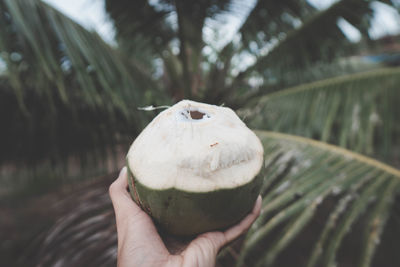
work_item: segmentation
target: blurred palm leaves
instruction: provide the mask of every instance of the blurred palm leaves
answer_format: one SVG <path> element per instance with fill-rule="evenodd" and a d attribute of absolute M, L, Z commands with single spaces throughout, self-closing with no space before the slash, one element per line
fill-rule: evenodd
<path fill-rule="evenodd" d="M 389 161 L 399 160 L 398 155 L 400 147 L 400 118 L 398 114 L 398 103 L 400 99 L 400 69 L 383 69 L 318 81 L 283 90 L 265 96 L 252 103 L 240 112 L 250 126 L 254 128 L 265 129 L 305 136 L 346 147 L 352 150 L 384 159 Z"/>
<path fill-rule="evenodd" d="M 243 245 L 240 241 L 224 250 L 218 257 L 219 266 L 294 266 L 333 266 L 337 263 L 352 266 L 370 266 L 376 252 L 375 266 L 396 266 L 385 260 L 390 257 L 395 264 L 399 259 L 396 250 L 387 249 L 390 243 L 399 241 L 392 235 L 382 236 L 386 225 L 397 228 L 395 220 L 390 220 L 396 195 L 400 189 L 400 171 L 380 162 L 341 148 L 305 138 L 273 132 L 260 131 L 256 133 L 262 141 L 265 152 L 265 165 L 263 170 L 264 184 L 262 188 L 263 202 L 262 213 L 247 234 Z M 47 234 L 36 239 L 35 246 L 28 251 L 36 256 L 35 263 L 41 266 L 52 266 L 61 261 L 65 266 L 88 264 L 88 262 L 96 262 L 96 266 L 115 266 L 116 256 L 115 244 L 116 236 L 111 209 L 111 204 L 106 192 L 100 185 L 86 185 L 82 191 L 75 192 L 65 203 L 55 203 L 54 209 L 59 209 L 68 204 L 73 207 L 64 211 L 64 215 Z M 347 245 L 345 240 L 349 235 L 352 239 Z M 379 252 L 378 246 L 381 242 L 384 249 Z M 350 251 L 350 255 L 342 255 L 345 250 Z M 354 228 L 358 231 L 349 231 Z M 88 186 L 93 189 L 88 191 Z"/>
<path fill-rule="evenodd" d="M 373 11 L 370 7 L 371 1 L 346 0 L 337 2 L 326 10 L 318 10 L 305 1 L 283 1 L 278 4 L 267 1 L 258 1 L 252 4 L 234 1 L 201 0 L 194 4 L 183 1 L 106 1 L 106 8 L 115 23 L 119 48 L 111 48 L 95 33 L 88 31 L 41 1 L 3 0 L 1 4 L 1 27 L 0 40 L 1 58 L 7 65 L 6 73 L 1 76 L 2 94 L 2 120 L 6 126 L 1 139 L 3 149 L 0 158 L 7 159 L 35 161 L 45 158 L 59 159 L 75 152 L 112 146 L 126 136 L 133 137 L 147 123 L 146 114 L 136 112 L 136 107 L 160 103 L 167 104 L 185 97 L 216 104 L 225 104 L 236 108 L 240 107 L 251 97 L 280 89 L 289 84 L 297 84 L 304 81 L 297 73 L 305 68 L 347 53 L 347 48 L 355 48 L 337 26 L 337 20 L 342 17 L 357 28 L 368 39 L 367 31 Z M 245 18 L 235 37 L 221 48 L 208 55 L 204 54 L 203 48 L 215 46 L 205 40 L 203 29 L 212 25 L 222 25 L 228 15 L 236 12 Z M 253 64 L 242 65 L 236 62 L 246 55 L 257 58 Z M 252 79 L 262 80 L 261 85 L 254 86 Z M 248 15 L 244 14 L 243 9 L 248 10 Z M 19 140 L 17 147 L 14 140 Z"/>
<path fill-rule="evenodd" d="M 253 76 L 264 78 L 264 88 L 255 88 L 265 93 L 269 86 L 286 86 L 285 79 L 289 70 L 296 77 L 296 71 L 321 61 L 328 60 L 354 52 L 354 47 L 342 32 L 337 23 L 339 18 L 345 19 L 355 27 L 368 39 L 368 30 L 373 11 L 370 7 L 371 1 L 348 0 L 339 2 L 322 11 L 318 10 L 305 1 L 296 1 L 288 0 L 276 2 L 270 1 L 256 1 L 253 7 L 251 2 L 235 1 L 196 1 L 196 5 L 185 3 L 188 1 L 157 1 L 157 5 L 151 5 L 146 0 L 136 1 L 117 0 L 119 1 L 107 1 L 107 10 L 116 24 L 118 40 L 131 51 L 135 50 L 135 41 L 138 35 L 148 40 L 148 49 L 152 49 L 156 57 L 162 60 L 165 65 L 164 73 L 168 77 L 166 86 L 174 90 L 170 93 L 175 99 L 186 97 L 218 104 L 225 103 L 231 106 L 238 107 L 244 102 L 250 89 L 254 89 L 247 80 Z M 212 46 L 216 44 L 206 43 L 203 30 L 210 25 L 210 20 L 221 26 L 231 12 L 244 16 L 242 25 L 232 39 L 221 48 L 214 51 L 210 62 L 201 50 L 206 46 Z M 247 66 L 241 63 L 231 64 L 246 55 L 257 59 L 254 64 Z M 163 48 L 167 45 L 171 48 L 179 48 L 177 53 Z M 149 26 L 145 23 L 151 18 L 154 22 Z M 305 81 L 300 78 L 290 83 L 297 83 Z M 246 18 L 243 10 L 251 10 Z"/>
<path fill-rule="evenodd" d="M 362 227 L 361 234 L 353 238 L 360 238 L 356 243 L 360 248 L 354 256 L 346 259 L 351 266 L 370 266 L 377 245 L 390 212 L 396 194 L 400 188 L 400 171 L 384 164 L 340 148 L 304 138 L 277 133 L 260 131 L 258 134 L 264 145 L 266 158 L 265 181 L 262 191 L 264 195 L 262 214 L 250 230 L 247 236 L 238 263 L 240 267 L 246 262 L 253 266 L 283 266 L 277 260 L 279 255 L 299 236 L 306 227 L 313 227 L 312 242 L 306 244 L 302 243 L 302 248 L 298 247 L 305 255 L 306 261 L 300 264 L 306 266 L 335 266 L 338 255 L 338 251 L 347 245 L 343 242 L 346 235 L 354 225 Z M 322 217 L 318 213 L 330 214 L 324 222 L 316 223 L 315 219 Z M 363 216 L 368 209 L 368 214 Z"/>
<path fill-rule="evenodd" d="M 136 111 L 136 107 L 145 105 L 147 100 L 144 96 L 147 89 L 156 89 L 155 82 L 142 74 L 138 66 L 127 64 L 119 53 L 108 45 L 94 32 L 90 32 L 46 4 L 39 1 L 1 1 L 0 38 L 1 59 L 7 63 L 7 72 L 1 76 L 1 120 L 4 124 L 1 141 L 1 160 L 25 160 L 34 161 L 44 158 L 61 158 L 71 153 L 97 149 L 113 145 L 118 141 L 118 133 L 135 134 L 145 125 L 146 119 Z"/>

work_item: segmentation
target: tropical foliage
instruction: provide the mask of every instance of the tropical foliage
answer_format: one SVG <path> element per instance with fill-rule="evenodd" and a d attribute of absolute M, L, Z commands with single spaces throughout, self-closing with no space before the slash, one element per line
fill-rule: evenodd
<path fill-rule="evenodd" d="M 361 153 L 381 158 L 386 160 L 395 159 L 400 147 L 400 118 L 396 113 L 400 92 L 399 88 L 400 78 L 400 69 L 383 69 L 329 79 L 301 85 L 264 96 L 249 104 L 249 108 L 242 109 L 240 113 L 251 127 L 295 134 L 305 136 L 339 145 Z"/>
<path fill-rule="evenodd" d="M 262 214 L 245 237 L 220 253 L 218 262 L 222 266 L 337 266 L 395 266 L 399 259 L 389 243 L 399 241 L 388 233 L 400 230 L 396 226 L 400 172 L 397 168 L 400 152 L 400 124 L 397 105 L 400 101 L 400 69 L 381 68 L 377 65 L 360 66 L 342 65 L 346 58 L 373 43 L 369 35 L 376 0 L 340 0 L 322 11 L 305 0 L 267 1 L 211 0 L 187 1 L 106 0 L 106 9 L 116 28 L 116 45 L 107 44 L 94 32 L 89 31 L 50 6 L 38 0 L 0 0 L 0 121 L 3 126 L 0 141 L 0 163 L 17 164 L 28 163 L 28 169 L 35 168 L 43 162 L 51 162 L 44 168 L 57 169 L 59 164 L 65 165 L 52 178 L 59 182 L 70 169 L 69 159 L 77 156 L 80 163 L 90 160 L 98 165 L 120 145 L 126 146 L 156 113 L 140 111 L 139 107 L 150 105 L 167 105 L 184 98 L 233 107 L 248 125 L 257 130 L 265 149 L 265 159 Z M 63 215 L 52 227 L 36 237 L 20 262 L 45 266 L 59 265 L 68 266 L 115 265 L 115 226 L 105 183 L 86 184 L 56 207 L 62 207 Z M 362 37 L 359 43 L 350 42 L 338 25 L 338 20 L 345 20 L 359 31 Z M 221 30 L 234 16 L 244 20 L 230 39 Z M 398 9 L 396 1 L 383 0 L 378 2 Z M 8 178 L 6 183 L 11 184 L 16 181 Z M 2 177 L 0 185 L 7 180 Z"/>
<path fill-rule="evenodd" d="M 263 200 L 262 213 L 250 230 L 242 244 L 241 240 L 222 251 L 218 258 L 220 266 L 291 266 L 333 266 L 336 262 L 353 266 L 370 266 L 376 250 L 377 254 L 374 266 L 395 266 L 399 259 L 395 249 L 390 249 L 390 243 L 398 240 L 389 234 L 381 237 L 386 225 L 388 229 L 397 229 L 398 217 L 394 216 L 389 220 L 396 196 L 400 189 L 400 171 L 380 162 L 338 147 L 306 138 L 273 132 L 259 131 L 257 133 L 263 143 L 265 151 L 265 164 L 262 174 L 265 180 L 262 190 Z M 55 208 L 65 210 L 65 206 L 72 202 L 76 204 L 71 211 L 61 216 L 58 223 L 54 225 L 44 237 L 37 238 L 38 245 L 32 247 L 27 251 L 35 256 L 35 264 L 42 266 L 52 266 L 62 261 L 65 266 L 98 265 L 115 265 L 116 257 L 116 233 L 111 204 L 103 184 L 93 183 L 68 196 L 68 201 L 62 200 Z M 378 249 L 381 242 L 384 249 Z M 349 253 L 342 255 L 347 249 Z"/>
<path fill-rule="evenodd" d="M 69 154 L 115 145 L 118 140 L 116 133 L 134 135 L 145 125 L 146 119 L 135 111 L 136 107 L 147 104 L 144 94 L 147 88 L 154 88 L 154 82 L 141 72 L 140 68 L 132 64 L 126 64 L 122 56 L 108 45 L 94 32 L 89 32 L 85 29 L 48 5 L 39 1 L 17 1 L 1 1 L 0 40 L 1 59 L 7 64 L 6 72 L 1 75 L 1 120 L 6 126 L 2 131 L 0 160 L 21 160 L 36 161 L 45 157 L 62 158 Z"/>
<path fill-rule="evenodd" d="M 238 261 L 238 266 L 243 266 L 246 262 L 253 266 L 282 266 L 276 261 L 281 253 L 307 228 L 312 229 L 312 241 L 301 247 L 297 246 L 302 252 L 305 260 L 305 266 L 335 266 L 338 256 L 339 249 L 347 249 L 344 240 L 352 227 L 360 227 L 358 235 L 353 235 L 353 239 L 359 238 L 359 247 L 354 255 L 342 260 L 351 266 L 370 266 L 375 251 L 388 218 L 390 209 L 400 185 L 400 171 L 376 161 L 337 147 L 299 137 L 271 132 L 259 132 L 259 136 L 263 142 L 266 156 L 265 181 L 262 191 L 264 196 L 262 214 L 253 226 L 248 234 Z M 316 219 L 322 217 L 322 213 L 329 214 L 323 224 L 317 224 Z M 363 214 L 368 209 L 368 215 Z M 387 264 L 383 263 L 376 266 Z"/>

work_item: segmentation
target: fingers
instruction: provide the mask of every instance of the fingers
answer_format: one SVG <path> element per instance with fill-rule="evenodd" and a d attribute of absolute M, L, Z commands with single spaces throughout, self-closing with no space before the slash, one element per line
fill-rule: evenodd
<path fill-rule="evenodd" d="M 117 219 L 125 215 L 135 213 L 135 211 L 140 211 L 140 209 L 132 199 L 127 189 L 128 185 L 127 169 L 125 166 L 120 172 L 119 177 L 110 185 L 109 192 L 112 202 L 116 215 Z"/>
<path fill-rule="evenodd" d="M 222 247 L 231 242 L 247 231 L 259 215 L 261 210 L 262 199 L 260 194 L 257 199 L 253 208 L 252 212 L 247 215 L 242 221 L 228 229 L 224 232 L 210 232 L 202 235 L 199 237 L 204 237 L 211 240 L 214 246 L 217 251 Z"/>
<path fill-rule="evenodd" d="M 253 208 L 252 212 L 245 217 L 240 223 L 230 228 L 226 231 L 225 230 L 225 235 L 227 243 L 228 243 L 234 240 L 247 231 L 259 215 L 261 210 L 261 206 L 262 200 L 261 196 L 259 195 L 257 199 Z"/>

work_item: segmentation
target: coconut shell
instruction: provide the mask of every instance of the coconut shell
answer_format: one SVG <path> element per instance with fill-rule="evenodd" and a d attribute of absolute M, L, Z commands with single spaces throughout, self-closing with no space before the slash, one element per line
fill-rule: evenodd
<path fill-rule="evenodd" d="M 262 179 L 258 174 L 263 164 L 263 146 L 258 138 L 239 118 L 232 109 L 186 100 L 184 100 L 160 113 L 142 132 L 133 143 L 127 155 L 127 162 L 129 173 L 129 184 L 132 197 L 155 221 L 161 227 L 172 234 L 181 235 L 191 235 L 226 228 L 240 221 L 252 208 L 260 190 Z"/>
<path fill-rule="evenodd" d="M 165 190 L 156 190 L 149 188 L 137 181 L 128 167 L 128 178 L 131 195 L 134 201 L 147 213 L 153 218 L 158 225 L 171 234 L 178 235 L 188 236 L 216 230 L 221 230 L 226 228 L 235 224 L 245 217 L 252 209 L 259 193 L 262 182 L 262 176 L 258 175 L 250 182 L 239 187 L 228 189 L 221 189 L 209 192 L 190 192 L 172 188 Z"/>

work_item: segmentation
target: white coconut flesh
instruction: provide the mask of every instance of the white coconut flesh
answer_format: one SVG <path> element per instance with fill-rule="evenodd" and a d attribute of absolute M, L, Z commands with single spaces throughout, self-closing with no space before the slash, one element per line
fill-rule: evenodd
<path fill-rule="evenodd" d="M 207 192 L 222 189 L 235 188 L 248 183 L 258 174 L 263 162 L 263 148 L 259 139 L 239 118 L 230 108 L 205 104 L 187 100 L 183 100 L 160 113 L 142 132 L 136 139 L 128 152 L 127 159 L 130 169 L 136 181 L 147 187 L 157 190 L 163 190 L 172 188 L 192 192 Z"/>

